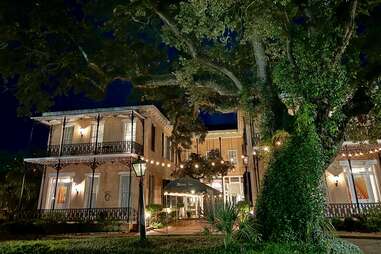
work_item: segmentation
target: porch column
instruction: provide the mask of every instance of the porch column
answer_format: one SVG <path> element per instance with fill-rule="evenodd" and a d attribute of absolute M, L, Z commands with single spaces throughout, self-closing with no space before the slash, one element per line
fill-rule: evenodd
<path fill-rule="evenodd" d="M 129 185 L 128 202 L 127 219 L 128 223 L 130 220 L 131 202 L 131 193 L 132 175 L 132 160 L 130 164 L 129 177 Z M 133 134 L 134 127 L 133 129 L 134 119 L 134 112 L 132 109 L 131 114 L 131 138 L 130 145 L 131 149 L 130 151 L 132 154 L 133 150 L 133 138 L 134 132 Z"/>
<path fill-rule="evenodd" d="M 143 119 L 141 119 L 142 127 L 142 153 L 143 157 L 145 154 L 145 150 L 144 152 L 145 148 L 145 120 Z"/>
<path fill-rule="evenodd" d="M 97 164 L 95 156 L 93 160 L 93 161 L 90 167 L 91 167 L 92 171 L 92 175 L 90 193 L 89 208 L 92 208 L 93 192 L 94 185 L 95 169 L 96 169 L 98 165 Z M 97 117 L 97 121 L 96 134 L 95 143 L 94 154 L 96 155 L 98 151 L 98 139 L 100 118 L 100 114 L 98 114 Z"/>
<path fill-rule="evenodd" d="M 346 151 L 346 155 L 349 166 L 351 177 L 351 179 L 353 186 L 355 198 L 358 211 L 359 212 L 360 212 L 360 208 L 358 199 L 356 187 L 353 174 L 352 165 L 348 150 L 348 148 L 349 147 L 345 146 Z"/>
<path fill-rule="evenodd" d="M 59 176 L 59 172 L 62 168 L 61 162 L 60 158 L 62 154 L 62 149 L 64 137 L 65 132 L 66 120 L 66 116 L 64 116 L 63 119 L 61 134 L 61 138 L 60 142 L 58 158 L 58 163 L 55 165 L 54 166 L 56 170 L 56 180 L 55 184 L 53 200 L 52 207 L 53 211 L 55 209 L 56 197 L 57 193 L 58 181 Z"/>
<path fill-rule="evenodd" d="M 222 190 L 223 200 L 223 204 L 224 206 L 226 202 L 225 198 L 224 185 L 224 174 L 222 174 L 221 177 Z M 219 137 L 219 152 L 221 159 L 222 160 L 223 160 L 222 151 L 222 139 L 223 138 Z"/>

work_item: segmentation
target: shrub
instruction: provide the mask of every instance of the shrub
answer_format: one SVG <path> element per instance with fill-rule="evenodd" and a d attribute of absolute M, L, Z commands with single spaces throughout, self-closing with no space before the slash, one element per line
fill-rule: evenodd
<path fill-rule="evenodd" d="M 358 248 L 352 246 L 350 247 L 344 243 L 345 247 L 340 246 L 344 241 L 338 241 L 331 252 L 317 249 L 312 245 L 295 242 L 283 243 L 267 243 L 263 245 L 254 246 L 240 245 L 231 245 L 231 248 L 225 249 L 223 244 L 223 240 L 222 236 L 210 235 L 206 237 L 200 236 L 150 236 L 144 244 L 138 242 L 136 237 L 110 238 L 96 238 L 80 239 L 58 240 L 30 241 L 16 241 L 0 243 L 0 253 L 5 254 L 66 254 L 70 253 L 75 254 L 115 254 L 134 253 L 157 254 L 161 253 L 170 254 L 180 253 L 185 254 L 233 254 L 237 253 L 248 254 L 343 254 L 358 254 Z"/>
<path fill-rule="evenodd" d="M 223 232 L 225 237 L 224 238 L 224 242 L 225 248 L 226 248 L 232 244 L 233 238 L 233 228 L 237 220 L 238 216 L 238 209 L 232 204 L 227 204 L 224 206 L 220 207 L 216 210 L 215 217 L 215 221 L 214 223 L 217 229 Z"/>
<path fill-rule="evenodd" d="M 365 221 L 365 225 L 369 231 L 381 231 L 381 208 L 375 208 L 371 210 L 370 210 L 368 215 L 366 216 Z"/>

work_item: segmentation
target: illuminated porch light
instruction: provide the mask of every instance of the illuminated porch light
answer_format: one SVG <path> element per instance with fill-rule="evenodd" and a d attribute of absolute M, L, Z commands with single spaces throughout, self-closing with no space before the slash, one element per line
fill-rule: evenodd
<path fill-rule="evenodd" d="M 82 138 L 85 132 L 85 129 L 81 127 L 80 129 L 79 127 L 79 131 L 81 138 Z"/>
<path fill-rule="evenodd" d="M 339 175 L 333 175 L 333 179 L 335 183 L 336 188 L 337 187 L 339 182 L 339 177 L 340 179 Z"/>

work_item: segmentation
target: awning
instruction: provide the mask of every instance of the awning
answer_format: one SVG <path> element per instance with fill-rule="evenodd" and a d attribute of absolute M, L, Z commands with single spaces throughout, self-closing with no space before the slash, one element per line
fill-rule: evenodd
<path fill-rule="evenodd" d="M 164 189 L 164 194 L 166 195 L 177 194 L 182 194 L 203 195 L 201 194 L 217 195 L 221 194 L 221 192 L 205 184 L 200 182 L 200 181 L 187 176 L 186 177 L 180 178 L 172 181 L 167 184 Z"/>

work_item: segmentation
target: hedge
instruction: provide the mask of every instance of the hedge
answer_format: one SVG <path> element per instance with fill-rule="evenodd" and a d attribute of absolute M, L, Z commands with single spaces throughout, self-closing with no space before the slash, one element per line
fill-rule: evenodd
<path fill-rule="evenodd" d="M 225 250 L 223 246 L 223 237 L 218 235 L 211 235 L 207 236 L 148 236 L 149 240 L 143 243 L 139 242 L 136 237 L 102 238 L 71 239 L 61 240 L 16 241 L 0 243 L 0 254 L 58 254 L 83 254 L 87 253 L 96 254 L 126 254 L 144 253 L 151 254 L 172 254 L 176 253 L 185 254 L 231 254 L 235 253 L 250 254 L 312 254 L 327 253 L 317 251 L 313 246 L 299 243 L 268 243 L 261 245 L 249 245 L 235 244 L 229 250 Z M 344 252 L 340 251 L 340 245 L 342 245 L 341 239 L 332 250 L 331 254 L 343 253 L 347 254 L 353 252 Z M 357 251 L 352 253 L 358 253 Z"/>

